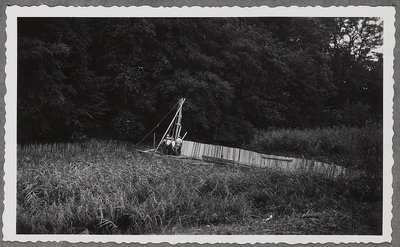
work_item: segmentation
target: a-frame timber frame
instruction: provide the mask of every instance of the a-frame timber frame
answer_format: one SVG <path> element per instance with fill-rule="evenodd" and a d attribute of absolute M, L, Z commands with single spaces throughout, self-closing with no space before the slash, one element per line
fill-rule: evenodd
<path fill-rule="evenodd" d="M 154 151 L 152 156 L 152 158 L 160 146 L 164 139 L 167 134 L 168 133 L 169 133 L 172 127 L 174 122 L 175 122 L 175 128 L 173 134 L 172 132 L 172 136 L 175 140 L 176 139 L 180 136 L 181 129 L 182 127 L 181 123 L 182 117 L 182 108 L 186 98 L 181 98 L 178 103 L 179 105 L 177 110 L 171 122 L 161 139 Z M 186 136 L 187 133 L 186 132 L 182 139 Z"/>

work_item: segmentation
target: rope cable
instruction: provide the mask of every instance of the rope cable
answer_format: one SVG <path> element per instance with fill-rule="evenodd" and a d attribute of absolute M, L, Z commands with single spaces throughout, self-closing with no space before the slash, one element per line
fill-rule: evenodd
<path fill-rule="evenodd" d="M 141 145 L 142 141 L 146 139 L 153 131 L 154 130 L 158 127 L 159 127 L 159 124 L 174 110 L 179 103 L 180 102 L 176 103 L 173 107 L 164 117 L 161 121 L 159 121 L 155 127 L 141 140 L 136 144 L 136 148 L 140 143 Z"/>

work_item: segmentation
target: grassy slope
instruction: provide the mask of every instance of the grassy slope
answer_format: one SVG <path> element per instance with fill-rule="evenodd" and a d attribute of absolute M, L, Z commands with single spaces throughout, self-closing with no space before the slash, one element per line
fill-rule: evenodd
<path fill-rule="evenodd" d="M 40 233 L 75 234 L 87 230 L 94 234 L 381 234 L 381 200 L 367 183 L 359 180 L 353 181 L 347 178 L 332 180 L 310 174 L 286 173 L 252 167 L 224 166 L 202 162 L 158 157 L 151 162 L 125 146 L 120 146 L 116 143 L 104 143 L 94 142 L 82 148 L 78 145 L 62 146 L 52 152 L 48 152 L 51 147 L 33 146 L 28 150 L 18 149 L 17 216 L 17 233 Z M 272 214 L 272 219 L 266 220 Z"/>

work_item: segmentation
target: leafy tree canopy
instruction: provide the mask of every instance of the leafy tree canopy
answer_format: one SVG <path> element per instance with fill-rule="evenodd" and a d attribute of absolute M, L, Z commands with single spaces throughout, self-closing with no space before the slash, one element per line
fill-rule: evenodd
<path fill-rule="evenodd" d="M 382 117 L 382 55 L 376 52 L 382 43 L 382 23 L 376 18 L 31 18 L 18 18 L 18 142 L 43 141 L 61 141 L 78 140 L 86 137 L 139 140 L 175 105 L 179 98 L 187 97 L 183 112 L 183 131 L 188 131 L 190 139 L 239 146 L 249 139 L 256 129 L 277 128 L 309 128 L 339 125 L 362 125 L 369 121 L 380 121 Z M 169 123 L 164 123 L 156 130 L 159 137 Z"/>

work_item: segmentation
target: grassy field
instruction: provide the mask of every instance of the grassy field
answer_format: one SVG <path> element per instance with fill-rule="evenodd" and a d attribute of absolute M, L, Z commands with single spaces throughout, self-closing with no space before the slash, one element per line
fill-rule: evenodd
<path fill-rule="evenodd" d="M 328 179 L 313 174 L 299 173 L 289 173 L 253 167 L 219 165 L 199 161 L 174 159 L 160 156 L 155 158 L 150 162 L 148 158 L 138 153 L 128 143 L 94 141 L 82 144 L 34 145 L 18 147 L 17 212 L 17 233 L 32 234 L 177 234 L 370 234 L 381 235 L 382 212 L 382 191 L 371 186 L 368 180 L 343 177 Z"/>
<path fill-rule="evenodd" d="M 381 124 L 371 124 L 364 127 L 338 127 L 303 130 L 291 129 L 268 130 L 258 131 L 249 145 L 248 148 L 259 152 L 277 154 L 293 157 L 300 157 L 331 163 L 353 169 L 365 171 L 369 176 L 382 177 L 383 147 L 383 130 Z"/>

